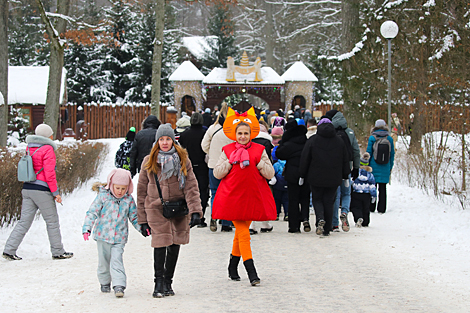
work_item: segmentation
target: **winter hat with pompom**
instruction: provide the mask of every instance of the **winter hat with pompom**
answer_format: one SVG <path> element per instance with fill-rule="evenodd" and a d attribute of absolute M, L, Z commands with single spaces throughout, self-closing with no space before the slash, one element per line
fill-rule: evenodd
<path fill-rule="evenodd" d="M 116 169 L 113 169 L 110 173 L 107 178 L 107 184 L 106 188 L 110 190 L 113 194 L 115 197 L 113 188 L 115 184 L 116 185 L 128 186 L 127 192 L 130 196 L 131 195 L 133 191 L 133 184 L 130 171 L 120 168 Z"/>
<path fill-rule="evenodd" d="M 172 138 L 173 142 L 175 142 L 175 135 L 170 123 L 166 123 L 159 126 L 156 133 L 155 141 L 158 142 L 159 138 L 163 136 L 167 136 L 171 138 Z"/>
<path fill-rule="evenodd" d="M 273 145 L 277 145 L 281 139 L 284 132 L 283 127 L 274 127 L 271 132 L 271 135 L 273 139 L 272 143 Z"/>

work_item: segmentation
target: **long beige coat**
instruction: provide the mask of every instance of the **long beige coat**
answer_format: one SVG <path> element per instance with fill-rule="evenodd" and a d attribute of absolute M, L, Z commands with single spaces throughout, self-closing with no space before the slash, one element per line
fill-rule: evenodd
<path fill-rule="evenodd" d="M 189 209 L 189 215 L 180 218 L 168 219 L 163 216 L 162 206 L 155 180 L 155 175 L 145 169 L 149 156 L 146 156 L 143 161 L 137 187 L 137 212 L 139 224 L 148 223 L 151 229 L 152 240 L 150 245 L 154 248 L 165 247 L 174 244 L 180 245 L 189 243 L 189 235 L 190 229 L 189 224 L 192 213 L 199 213 L 202 218 L 202 210 L 201 203 L 197 181 L 194 174 L 191 162 L 187 158 L 187 174 L 185 188 L 180 191 L 177 177 L 173 176 L 166 180 L 160 181 L 164 201 L 175 201 L 185 199 Z M 156 175 L 160 175 L 159 171 Z"/>

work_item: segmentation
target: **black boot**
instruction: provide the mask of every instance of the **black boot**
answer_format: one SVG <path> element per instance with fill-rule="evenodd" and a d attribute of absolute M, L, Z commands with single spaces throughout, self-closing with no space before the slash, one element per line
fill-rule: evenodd
<path fill-rule="evenodd" d="M 161 247 L 163 248 L 154 248 L 154 265 L 155 281 L 154 279 L 155 285 L 153 296 L 155 298 L 161 298 L 165 296 L 164 291 L 164 268 L 166 256 L 166 247 Z"/>
<path fill-rule="evenodd" d="M 240 281 L 240 277 L 238 273 L 238 265 L 241 257 L 239 256 L 233 256 L 231 253 L 230 258 L 228 269 L 229 278 L 230 278 L 235 281 Z"/>
<path fill-rule="evenodd" d="M 249 259 L 249 260 L 244 261 L 244 265 L 246 269 L 251 285 L 254 286 L 260 284 L 260 280 L 257 274 L 254 264 L 253 259 Z"/>
<path fill-rule="evenodd" d="M 172 245 L 167 247 L 167 252 L 165 265 L 164 280 L 164 295 L 167 296 L 174 296 L 175 294 L 171 286 L 178 257 L 180 248 L 180 245 L 176 245 L 174 244 Z"/>

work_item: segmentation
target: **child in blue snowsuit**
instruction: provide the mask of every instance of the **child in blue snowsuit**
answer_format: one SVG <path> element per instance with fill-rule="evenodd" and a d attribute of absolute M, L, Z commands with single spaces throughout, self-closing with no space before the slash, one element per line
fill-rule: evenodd
<path fill-rule="evenodd" d="M 86 214 L 82 232 L 85 241 L 87 241 L 94 225 L 93 239 L 97 242 L 99 264 L 97 272 L 102 292 L 110 293 L 112 284 L 116 297 L 123 297 L 126 286 L 126 276 L 123 261 L 123 257 L 124 247 L 128 238 L 128 219 L 140 233 L 140 226 L 138 223 L 136 204 L 132 196 L 133 186 L 130 172 L 123 169 L 113 169 L 107 179 L 107 185 L 104 187 L 97 183 L 93 184 L 93 190 L 99 192 Z"/>
<path fill-rule="evenodd" d="M 370 156 L 368 152 L 365 152 L 360 160 L 359 176 L 353 181 L 350 208 L 356 223 L 356 227 L 368 227 L 370 220 L 370 203 L 375 203 L 377 195 L 374 176 L 372 173 L 372 169 L 369 165 Z"/>
<path fill-rule="evenodd" d="M 287 181 L 285 179 L 282 175 L 287 160 L 278 160 L 273 166 L 275 172 L 275 176 L 271 179 L 269 183 L 272 187 L 273 196 L 275 201 L 277 212 L 277 220 L 281 212 L 281 204 L 284 209 L 284 221 L 288 221 L 288 206 L 289 202 L 288 197 Z"/>

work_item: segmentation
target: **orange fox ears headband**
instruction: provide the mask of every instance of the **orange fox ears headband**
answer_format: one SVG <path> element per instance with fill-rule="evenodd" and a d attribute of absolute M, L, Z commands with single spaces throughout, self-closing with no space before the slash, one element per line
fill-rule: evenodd
<path fill-rule="evenodd" d="M 259 121 L 258 122 L 253 106 L 249 110 L 243 113 L 238 113 L 232 109 L 228 108 L 227 116 L 223 125 L 223 130 L 226 136 L 230 139 L 236 141 L 236 128 L 239 123 L 244 122 L 250 125 L 251 133 L 250 140 L 254 139 L 258 135 L 260 130 Z"/>

